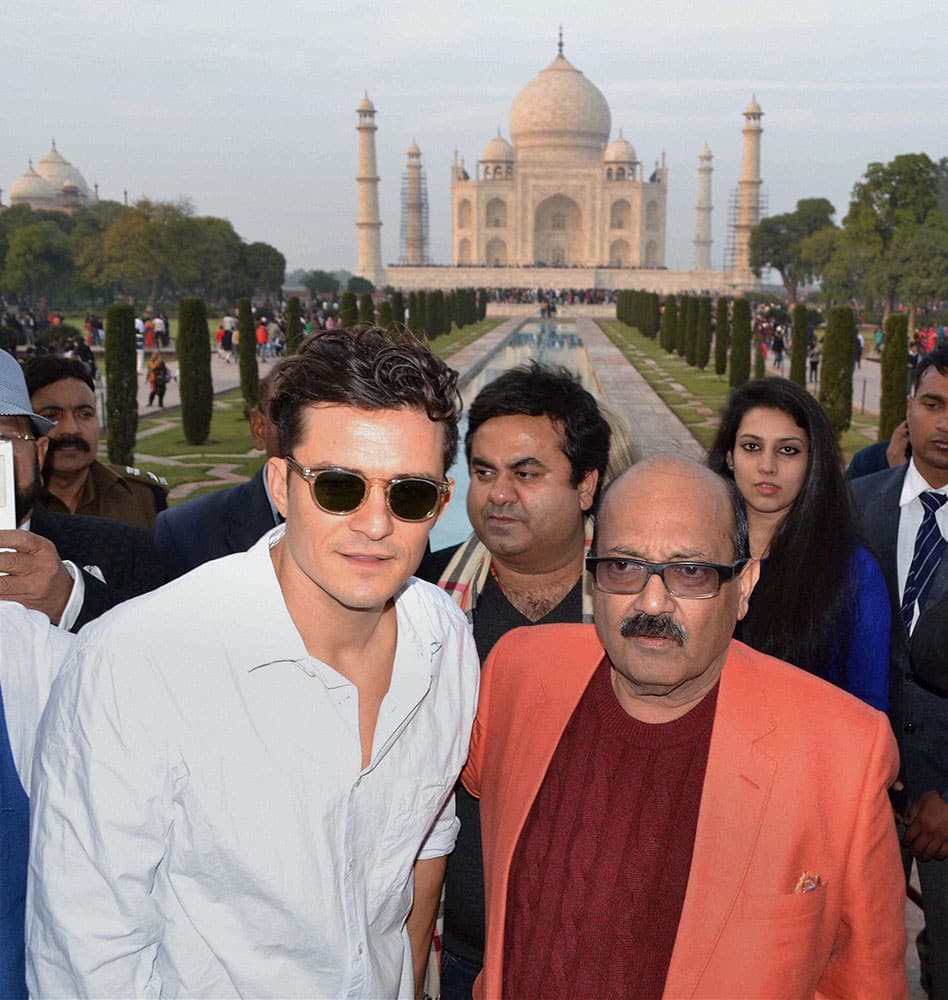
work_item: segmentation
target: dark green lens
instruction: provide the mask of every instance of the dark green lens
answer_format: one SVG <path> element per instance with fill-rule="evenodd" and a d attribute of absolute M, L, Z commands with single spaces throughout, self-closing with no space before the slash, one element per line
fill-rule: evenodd
<path fill-rule="evenodd" d="M 363 501 L 367 487 L 365 481 L 356 474 L 340 470 L 325 470 L 319 472 L 313 482 L 314 496 L 319 506 L 329 513 L 344 514 L 355 510 Z"/>
<path fill-rule="evenodd" d="M 437 506 L 439 495 L 438 485 L 431 481 L 419 479 L 404 479 L 392 483 L 389 490 L 389 506 L 393 515 L 406 521 L 418 521 L 425 520 L 432 516 Z"/>

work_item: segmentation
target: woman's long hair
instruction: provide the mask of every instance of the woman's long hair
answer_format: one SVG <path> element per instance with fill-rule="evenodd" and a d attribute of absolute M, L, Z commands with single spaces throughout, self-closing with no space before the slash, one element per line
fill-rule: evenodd
<path fill-rule="evenodd" d="M 733 479 L 733 471 L 727 466 L 727 453 L 734 450 L 738 428 L 745 414 L 756 407 L 783 411 L 808 434 L 809 448 L 806 472 L 801 492 L 773 535 L 765 569 L 751 599 L 749 610 L 740 627 L 741 638 L 754 648 L 787 661 L 845 687 L 846 664 L 855 598 L 850 562 L 857 540 L 854 515 L 844 480 L 836 436 L 823 410 L 807 391 L 785 378 L 758 379 L 732 392 L 708 458 L 708 466 L 723 477 Z"/>

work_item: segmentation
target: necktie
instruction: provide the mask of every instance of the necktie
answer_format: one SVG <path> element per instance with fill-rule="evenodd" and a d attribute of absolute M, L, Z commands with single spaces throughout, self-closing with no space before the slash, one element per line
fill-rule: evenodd
<path fill-rule="evenodd" d="M 942 494 L 930 491 L 924 491 L 919 496 L 924 508 L 923 520 L 916 536 L 913 556 L 902 599 L 901 610 L 906 631 L 910 633 L 916 601 L 920 612 L 924 609 L 925 601 L 930 584 L 944 552 L 946 541 L 939 529 L 935 515 L 948 498 Z"/>

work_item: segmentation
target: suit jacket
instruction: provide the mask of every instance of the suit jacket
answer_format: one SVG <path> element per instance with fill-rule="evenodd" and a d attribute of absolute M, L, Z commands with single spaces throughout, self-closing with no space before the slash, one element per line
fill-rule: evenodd
<path fill-rule="evenodd" d="M 246 483 L 222 489 L 182 503 L 160 513 L 152 529 L 152 538 L 171 578 L 175 578 L 208 561 L 237 552 L 246 551 L 268 531 L 274 527 L 274 518 L 263 480 L 265 465 Z"/>
<path fill-rule="evenodd" d="M 906 997 L 903 875 L 887 789 L 898 771 L 895 743 L 885 716 L 818 678 L 732 641 L 721 678 L 688 884 L 664 993 L 664 997 L 808 997 L 813 996 Z M 510 863 L 523 827 L 565 727 L 605 652 L 592 625 L 554 625 L 517 629 L 497 643 L 485 666 L 469 761 L 461 777 L 471 793 L 481 798 L 487 913 L 486 965 L 474 993 L 481 998 L 501 997 L 505 911 Z M 818 872 L 824 885 L 806 894 L 794 890 L 804 871 Z"/>
<path fill-rule="evenodd" d="M 52 513 L 40 504 L 35 504 L 31 516 L 29 530 L 48 539 L 54 544 L 61 559 L 74 562 L 84 574 L 85 594 L 80 614 L 71 631 L 78 632 L 80 628 L 119 603 L 157 588 L 167 581 L 166 573 L 146 531 L 112 519 L 73 514 Z M 103 579 L 86 568 L 96 566 Z"/>
<path fill-rule="evenodd" d="M 911 800 L 932 788 L 948 801 L 948 755 L 944 752 L 948 744 L 948 700 L 920 684 L 912 668 L 908 636 L 901 616 L 897 566 L 898 532 L 900 516 L 899 501 L 907 467 L 901 466 L 853 481 L 851 488 L 862 513 L 862 528 L 878 556 L 889 587 L 892 607 L 892 625 L 890 647 L 890 717 L 899 742 L 902 760 L 902 776 Z M 927 607 L 931 608 L 948 595 L 948 548 L 934 576 L 927 598 Z"/>

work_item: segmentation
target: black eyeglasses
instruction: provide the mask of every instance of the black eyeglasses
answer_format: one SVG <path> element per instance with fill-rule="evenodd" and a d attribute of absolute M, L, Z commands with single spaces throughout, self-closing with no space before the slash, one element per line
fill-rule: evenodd
<path fill-rule="evenodd" d="M 365 477 L 358 473 L 340 468 L 316 469 L 306 467 L 290 456 L 285 456 L 286 465 L 309 483 L 314 501 L 321 510 L 334 515 L 346 515 L 358 511 L 365 503 L 372 485 L 379 484 L 384 486 L 387 506 L 393 516 L 403 521 L 420 522 L 432 518 L 437 512 L 443 498 L 449 495 L 451 484 L 418 477 L 397 477 L 390 480 Z"/>
<path fill-rule="evenodd" d="M 654 563 L 623 557 L 586 557 L 586 568 L 594 577 L 596 587 L 607 594 L 634 595 L 640 593 L 647 585 L 652 575 L 659 575 L 668 593 L 674 596 L 691 599 L 707 599 L 717 595 L 722 584 L 734 578 L 749 560 L 742 559 L 726 565 L 701 562 L 676 562 Z"/>

